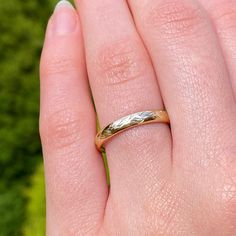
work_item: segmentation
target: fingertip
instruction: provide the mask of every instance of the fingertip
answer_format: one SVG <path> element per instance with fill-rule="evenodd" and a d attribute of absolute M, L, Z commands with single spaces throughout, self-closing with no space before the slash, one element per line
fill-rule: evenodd
<path fill-rule="evenodd" d="M 46 31 L 44 44 L 40 62 L 40 74 L 43 75 L 54 72 L 57 73 L 57 71 L 66 71 L 74 68 L 74 64 L 80 62 L 81 65 L 84 60 L 82 55 L 83 47 L 82 34 L 78 15 L 74 7 L 70 2 L 65 0 L 60 0 L 56 5 L 54 11 L 52 15 L 49 19 Z M 73 53 L 77 51 L 77 54 Z"/>
<path fill-rule="evenodd" d="M 50 38 L 52 36 L 51 33 L 52 23 L 53 19 L 53 15 L 51 15 L 48 21 L 46 29 L 45 38 L 45 39 Z"/>
<path fill-rule="evenodd" d="M 67 0 L 61 0 L 56 4 L 55 9 L 55 10 L 61 8 L 62 7 L 66 7 L 74 9 L 73 5 Z"/>
<path fill-rule="evenodd" d="M 65 0 L 60 0 L 56 5 L 53 13 L 49 20 L 47 28 L 46 37 L 47 38 L 62 36 L 68 36 L 72 34 L 72 33 L 76 31 L 78 24 L 78 16 L 73 6 L 69 1 Z"/>

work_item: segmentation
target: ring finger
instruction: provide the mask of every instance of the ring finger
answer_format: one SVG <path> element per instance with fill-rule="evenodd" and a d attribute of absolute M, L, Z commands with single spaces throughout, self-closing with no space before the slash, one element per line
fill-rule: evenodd
<path fill-rule="evenodd" d="M 164 109 L 152 64 L 143 44 L 135 28 L 131 14 L 125 1 L 107 0 L 91 0 L 89 1 L 78 1 L 78 10 L 81 18 L 85 43 L 85 47 L 87 62 L 87 66 L 93 95 L 101 127 L 103 127 L 119 118 L 139 111 Z M 121 213 L 131 205 L 128 199 L 132 199 L 133 202 L 142 196 L 136 194 L 139 187 L 150 188 L 151 183 L 156 186 L 161 184 L 166 181 L 170 170 L 171 158 L 170 160 L 171 141 L 169 127 L 163 124 L 154 124 L 132 129 L 125 132 L 113 139 L 106 147 L 110 171 L 111 185 L 110 197 L 113 202 L 119 199 L 119 206 L 122 206 Z M 145 198 L 149 199 L 146 191 L 141 191 L 146 194 Z M 135 205 L 134 213 L 138 207 Z"/>

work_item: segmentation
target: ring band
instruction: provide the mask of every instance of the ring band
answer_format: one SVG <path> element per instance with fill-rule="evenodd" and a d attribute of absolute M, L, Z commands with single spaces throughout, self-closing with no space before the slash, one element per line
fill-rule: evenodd
<path fill-rule="evenodd" d="M 95 143 L 97 148 L 100 152 L 104 152 L 103 145 L 104 143 L 119 133 L 136 126 L 152 123 L 165 123 L 169 124 L 170 122 L 169 117 L 166 111 L 160 110 L 158 111 L 145 111 L 132 114 L 124 117 L 110 124 L 103 129 L 99 132 L 97 134 L 95 138 Z"/>

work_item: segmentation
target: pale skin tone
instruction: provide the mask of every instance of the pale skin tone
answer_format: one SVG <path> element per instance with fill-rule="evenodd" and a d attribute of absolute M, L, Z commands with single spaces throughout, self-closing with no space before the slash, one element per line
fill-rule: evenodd
<path fill-rule="evenodd" d="M 45 166 L 47 205 L 47 236 L 102 235 L 149 235 L 212 235 L 217 236 L 236 235 L 236 1 L 220 0 L 76 0 L 77 10 L 65 3 L 60 3 L 49 20 L 41 62 L 41 99 L 40 128 Z M 110 175 L 111 188 L 107 187 L 105 171 L 102 159 L 94 144 L 94 138 L 96 134 L 96 113 L 102 127 L 119 118 L 140 111 L 165 109 L 169 112 L 171 128 L 165 124 L 150 124 L 128 130 L 113 138 L 106 146 Z M 90 85 L 96 109 L 95 113 L 89 87 Z"/>

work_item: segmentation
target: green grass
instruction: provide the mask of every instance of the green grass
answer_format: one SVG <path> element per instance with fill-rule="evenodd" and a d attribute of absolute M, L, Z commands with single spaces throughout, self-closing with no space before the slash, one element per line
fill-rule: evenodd
<path fill-rule="evenodd" d="M 32 177 L 32 183 L 31 187 L 26 190 L 26 194 L 29 199 L 28 204 L 26 207 L 26 214 L 27 216 L 25 225 L 23 229 L 24 236 L 44 236 L 45 234 L 45 188 L 44 177 L 43 164 L 42 164 L 37 167 L 37 168 L 33 176 Z"/>

